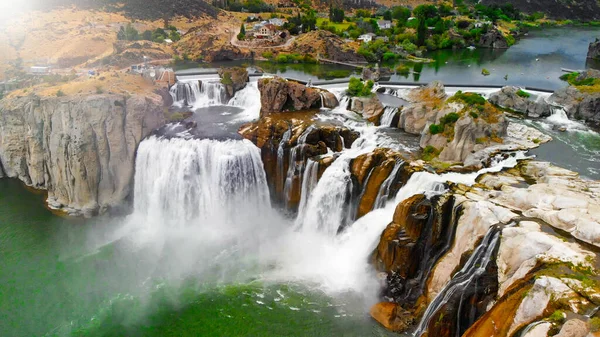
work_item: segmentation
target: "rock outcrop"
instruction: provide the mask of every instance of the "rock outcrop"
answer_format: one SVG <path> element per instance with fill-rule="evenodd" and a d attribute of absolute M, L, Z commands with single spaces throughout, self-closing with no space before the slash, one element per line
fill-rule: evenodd
<path fill-rule="evenodd" d="M 367 63 L 364 57 L 356 52 L 356 50 L 348 46 L 344 40 L 335 34 L 325 30 L 315 30 L 298 36 L 294 42 L 290 47 L 285 48 L 286 51 L 303 55 L 309 54 L 315 57 L 319 56 L 335 61 L 355 63 Z"/>
<path fill-rule="evenodd" d="M 258 83 L 258 88 L 261 95 L 261 116 L 265 116 L 271 113 L 290 111 L 299 111 L 324 107 L 327 108 L 334 108 L 337 104 L 337 100 L 333 94 L 323 89 L 308 87 L 298 82 L 288 80 L 278 77 L 260 79 Z M 331 105 L 335 102 L 334 106 Z"/>
<path fill-rule="evenodd" d="M 482 175 L 473 187 L 454 185 L 438 200 L 454 200 L 447 208 L 432 207 L 440 202 L 417 194 L 398 205 L 392 221 L 384 231 L 373 255 L 373 264 L 378 271 L 385 273 L 387 282 L 381 297 L 383 301 L 372 308 L 371 315 L 390 330 L 402 332 L 412 328 L 416 322 L 425 336 L 480 336 L 509 337 L 531 324 L 536 326 L 526 336 L 545 336 L 551 330 L 564 336 L 586 336 L 589 331 L 587 319 L 583 315 L 600 305 L 600 283 L 596 277 L 597 251 L 582 242 L 598 246 L 600 183 L 581 180 L 575 173 L 542 162 L 524 161 L 511 170 Z M 412 275 L 423 275 L 426 281 L 421 289 L 410 281 Z M 432 218 L 453 218 L 440 227 L 429 227 Z M 425 264 L 422 256 L 434 256 Z M 412 297 L 402 296 L 407 293 L 413 293 Z M 450 231 L 440 236 L 442 230 Z"/>
<path fill-rule="evenodd" d="M 482 35 L 479 41 L 479 46 L 481 47 L 497 49 L 505 49 L 509 47 L 508 43 L 505 36 L 499 30 L 495 29 L 491 29 Z"/>
<path fill-rule="evenodd" d="M 590 59 L 600 59 L 600 41 L 597 37 L 595 41 L 590 43 L 588 47 L 587 58 Z"/>
<path fill-rule="evenodd" d="M 439 108 L 447 97 L 443 84 L 438 81 L 434 81 L 426 86 L 411 90 L 407 98 L 411 104 L 402 108 L 397 127 L 407 132 L 413 134 L 420 135 L 423 131 L 428 123 L 434 122 L 438 117 Z"/>
<path fill-rule="evenodd" d="M 498 91 L 491 94 L 488 100 L 492 103 L 521 113 L 529 117 L 539 118 L 540 117 L 546 117 L 551 115 L 551 109 L 549 104 L 545 100 L 541 99 L 533 100 L 526 96 L 527 93 L 519 95 L 519 92 L 523 92 L 519 87 L 507 86 Z"/>
<path fill-rule="evenodd" d="M 138 145 L 151 131 L 165 123 L 163 99 L 157 94 L 136 94 L 130 97 L 113 94 L 101 94 L 88 96 L 42 97 L 32 96 L 4 99 L 0 108 L 0 164 L 6 176 L 17 178 L 33 188 L 48 190 L 48 206 L 73 214 L 89 216 L 103 212 L 110 208 L 121 206 L 131 192 L 134 169 L 135 154 Z"/>
<path fill-rule="evenodd" d="M 225 87 L 229 98 L 232 98 L 236 92 L 241 90 L 245 88 L 249 80 L 248 72 L 246 68 L 240 67 L 235 67 L 231 68 L 220 68 L 218 71 L 219 77 L 221 78 L 221 82 Z"/>
<path fill-rule="evenodd" d="M 583 92 L 573 86 L 568 87 L 557 90 L 550 96 L 549 101 L 553 104 L 563 107 L 567 115 L 571 119 L 582 120 L 596 127 L 600 126 L 600 93 L 595 93 Z"/>
<path fill-rule="evenodd" d="M 350 110 L 359 114 L 366 120 L 370 122 L 375 123 L 375 125 L 379 125 L 381 117 L 385 109 L 383 105 L 380 101 L 377 95 L 373 95 L 368 97 L 352 97 L 350 103 L 349 110 Z"/>
<path fill-rule="evenodd" d="M 327 166 L 322 165 L 318 157 L 331 151 L 338 152 L 345 148 L 349 148 L 358 137 L 358 133 L 342 126 L 328 125 L 312 125 L 307 121 L 294 118 L 284 119 L 272 117 L 263 117 L 259 121 L 247 124 L 241 127 L 239 132 L 244 138 L 248 139 L 261 149 L 261 155 L 273 201 L 277 204 L 285 207 L 292 212 L 296 211 L 301 198 L 302 180 L 308 159 L 313 159 L 319 163 L 319 177 Z M 326 163 L 331 165 L 331 160 Z"/>
<path fill-rule="evenodd" d="M 409 174 L 407 169 L 404 164 L 405 160 L 400 154 L 389 149 L 382 148 L 378 148 L 373 151 L 359 156 L 351 161 L 350 168 L 353 179 L 361 191 L 356 212 L 355 218 L 359 218 L 371 211 L 377 206 L 379 207 L 383 206 L 383 201 L 379 198 L 395 195 L 398 190 L 408 179 Z M 386 184 L 386 179 L 391 178 Z M 382 188 L 387 189 L 382 192 Z M 381 204 L 377 205 L 378 201 Z"/>

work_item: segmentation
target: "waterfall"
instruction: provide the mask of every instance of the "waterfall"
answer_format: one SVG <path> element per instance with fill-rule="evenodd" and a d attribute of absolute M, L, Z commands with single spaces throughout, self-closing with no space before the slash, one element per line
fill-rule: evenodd
<path fill-rule="evenodd" d="M 235 93 L 234 97 L 229 100 L 228 105 L 243 108 L 247 117 L 252 118 L 257 118 L 259 115 L 261 107 L 260 94 L 257 82 L 249 82 L 244 89 L 240 90 Z"/>
<path fill-rule="evenodd" d="M 392 127 L 393 120 L 396 115 L 398 112 L 398 108 L 396 107 L 385 107 L 384 112 L 381 117 L 380 122 L 381 126 L 385 126 Z"/>
<path fill-rule="evenodd" d="M 144 213 L 149 223 L 159 223 L 163 226 L 181 226 L 183 222 L 195 220 L 207 220 L 220 223 L 238 223 L 246 221 L 248 217 L 261 217 L 271 208 L 267 183 L 259 151 L 250 141 L 224 141 L 172 138 L 174 139 L 162 139 L 151 137 L 140 144 L 137 155 L 134 194 L 135 198 L 134 205 L 135 212 Z"/>
<path fill-rule="evenodd" d="M 306 129 L 303 132 L 299 137 L 297 141 L 297 145 L 292 148 L 289 153 L 289 157 L 288 170 L 285 178 L 284 185 L 284 195 L 286 199 L 286 202 L 290 200 L 292 191 L 293 185 L 294 176 L 298 175 L 302 178 L 305 170 L 306 162 L 304 156 L 304 146 L 306 143 L 306 139 L 315 128 L 312 124 Z M 279 150 L 278 152 L 278 162 L 279 160 Z"/>
<path fill-rule="evenodd" d="M 400 160 L 397 160 L 393 169 L 388 177 L 384 181 L 381 185 L 375 201 L 374 208 L 375 209 L 381 208 L 385 206 L 388 200 L 391 196 L 390 194 L 392 185 L 399 171 L 404 165 L 404 161 Z"/>
<path fill-rule="evenodd" d="M 173 102 L 178 105 L 183 106 L 193 105 L 201 94 L 200 92 L 201 82 L 197 80 L 192 80 L 188 81 L 179 81 L 174 85 L 170 89 L 170 93 L 173 99 Z"/>
<path fill-rule="evenodd" d="M 209 82 L 207 81 L 201 82 L 197 80 L 186 80 L 182 81 L 179 81 L 169 90 L 175 104 L 182 106 L 190 106 L 196 108 L 218 105 L 225 105 L 228 103 L 226 90 L 224 85 L 219 82 Z"/>
<path fill-rule="evenodd" d="M 335 236 L 340 228 L 344 226 L 350 218 L 350 213 L 348 209 L 348 199 L 352 190 L 352 182 L 350 169 L 349 165 L 350 159 L 340 157 L 332 163 L 332 165 L 326 169 L 307 202 L 306 208 L 301 217 L 297 220 L 301 225 L 302 229 L 317 232 L 322 232 L 329 236 Z M 303 189 L 302 194 L 306 193 Z"/>
<path fill-rule="evenodd" d="M 470 287 L 475 280 L 485 272 L 488 265 L 492 260 L 500 237 L 500 229 L 496 226 L 492 226 L 478 247 L 474 251 L 469 259 L 461 270 L 455 274 L 453 278 L 448 282 L 428 307 L 413 336 L 421 336 L 427 329 L 430 322 L 433 316 L 442 306 L 446 304 L 451 297 L 456 294 L 460 294 Z"/>
<path fill-rule="evenodd" d="M 319 163 L 311 159 L 308 159 L 307 162 L 303 177 L 301 191 L 301 197 L 298 214 L 296 221 L 296 226 L 300 226 L 301 224 L 299 220 L 304 218 L 306 211 L 308 201 L 312 195 L 313 191 L 317 185 L 318 181 L 318 175 Z"/>

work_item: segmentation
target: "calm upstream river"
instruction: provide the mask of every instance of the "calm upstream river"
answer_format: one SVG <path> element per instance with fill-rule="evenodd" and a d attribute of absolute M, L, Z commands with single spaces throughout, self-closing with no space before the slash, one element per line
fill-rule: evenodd
<path fill-rule="evenodd" d="M 193 274 L 178 274 L 181 264 L 202 257 L 185 255 L 177 246 L 154 247 L 140 246 L 138 242 L 122 232 L 125 219 L 103 217 L 92 220 L 75 220 L 58 217 L 44 207 L 44 195 L 32 193 L 15 180 L 0 179 L 0 337 L 44 336 L 392 336 L 367 316 L 369 304 L 355 294 L 340 292 L 333 294 L 313 285 L 300 282 L 265 282 L 252 266 L 253 261 L 239 261 L 220 256 L 225 262 L 207 266 L 208 273 L 196 278 Z M 558 80 L 561 67 L 580 69 L 586 66 L 585 56 L 588 42 L 600 35 L 597 29 L 575 28 L 537 30 L 508 50 L 441 51 L 431 54 L 437 60 L 435 64 L 414 65 L 421 75 L 406 78 L 394 76 L 392 80 L 425 82 L 436 80 L 454 84 L 508 84 L 555 89 L 565 84 Z M 600 158 L 600 142 L 597 134 L 586 131 L 562 133 L 553 130 L 551 125 L 529 122 L 558 139 L 534 152 L 545 160 L 552 160 L 591 179 L 598 179 L 600 172 L 596 158 Z M 267 71 L 305 79 L 318 79 L 348 77 L 353 70 L 332 66 L 302 65 L 284 66 L 256 63 Z M 486 77 L 480 75 L 483 67 L 490 69 L 491 75 Z M 584 159 L 571 160 L 579 151 L 585 155 Z"/>
<path fill-rule="evenodd" d="M 561 28 L 534 29 L 507 50 L 482 49 L 468 50 L 441 50 L 430 53 L 424 56 L 434 59 L 435 63 L 423 64 L 408 64 L 415 73 L 405 76 L 393 75 L 391 81 L 428 83 L 434 80 L 439 80 L 446 84 L 481 85 L 512 85 L 554 90 L 565 86 L 565 82 L 560 80 L 561 68 L 578 70 L 593 66 L 600 69 L 600 64 L 590 64 L 586 59 L 588 44 L 600 36 L 600 27 L 565 27 Z M 266 62 L 256 62 L 255 65 L 267 72 L 304 80 L 321 80 L 357 76 L 361 73 L 353 68 L 333 65 L 277 64 Z M 204 64 L 199 66 L 207 68 L 232 65 L 230 63 Z M 480 73 L 484 67 L 490 71 L 490 76 L 484 76 Z M 189 64 L 183 68 L 198 67 L 198 65 Z M 234 63 L 250 65 L 247 61 Z"/>

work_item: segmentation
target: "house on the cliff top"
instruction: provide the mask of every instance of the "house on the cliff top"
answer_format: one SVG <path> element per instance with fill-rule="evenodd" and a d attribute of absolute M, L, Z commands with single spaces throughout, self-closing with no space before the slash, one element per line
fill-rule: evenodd
<path fill-rule="evenodd" d="M 278 30 L 276 26 L 272 24 L 268 23 L 258 29 L 254 36 L 259 39 L 268 39 L 272 38 L 277 35 Z"/>

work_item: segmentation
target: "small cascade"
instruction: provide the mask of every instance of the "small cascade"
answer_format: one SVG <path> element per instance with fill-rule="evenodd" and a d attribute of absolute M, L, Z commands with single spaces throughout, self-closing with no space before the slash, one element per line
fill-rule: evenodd
<path fill-rule="evenodd" d="M 296 221 L 296 226 L 300 226 L 301 224 L 299 220 L 305 217 L 307 205 L 312 195 L 314 190 L 318 183 L 318 177 L 319 163 L 311 159 L 308 159 L 306 165 L 303 177 L 302 183 L 302 187 L 301 198 L 299 206 L 298 215 Z"/>
<path fill-rule="evenodd" d="M 197 80 L 186 80 L 182 81 L 179 81 L 169 90 L 175 104 L 181 106 L 188 106 L 196 108 L 218 105 L 225 105 L 228 103 L 226 90 L 224 85 L 219 82 L 201 82 Z"/>
<path fill-rule="evenodd" d="M 304 146 L 306 143 L 307 138 L 315 128 L 315 126 L 311 125 L 302 132 L 297 141 L 297 145 L 292 148 L 289 153 L 289 161 L 288 168 L 284 183 L 284 194 L 287 205 L 289 208 L 289 201 L 292 197 L 292 192 L 295 176 L 300 176 L 302 182 L 307 160 L 304 156 Z M 279 151 L 278 153 L 278 161 L 279 159 Z"/>
<path fill-rule="evenodd" d="M 161 226 L 180 226 L 195 220 L 206 220 L 217 223 L 237 223 L 247 221 L 248 218 L 264 216 L 271 208 L 266 178 L 259 151 L 250 141 L 225 141 L 172 138 L 162 139 L 151 137 L 140 144 L 137 155 L 134 193 L 135 199 L 134 205 L 135 213 L 142 214 L 147 222 Z"/>
<path fill-rule="evenodd" d="M 332 237 L 336 235 L 339 229 L 349 222 L 351 213 L 349 210 L 349 205 L 348 198 L 350 197 L 352 189 L 352 182 L 349 164 L 349 158 L 340 158 L 333 162 L 331 166 L 327 168 L 308 199 L 305 211 L 298 217 L 297 221 L 302 229 L 315 232 L 321 232 Z"/>
<path fill-rule="evenodd" d="M 170 93 L 173 99 L 174 103 L 180 106 L 192 106 L 201 95 L 201 82 L 197 80 L 187 80 L 185 81 L 179 81 L 174 85 L 170 89 Z"/>
<path fill-rule="evenodd" d="M 242 108 L 244 109 L 245 113 L 248 117 L 254 118 L 258 117 L 261 108 L 260 95 L 257 82 L 249 82 L 244 89 L 236 92 L 233 98 L 231 98 L 227 104 L 231 106 Z"/>
<path fill-rule="evenodd" d="M 438 311 L 454 296 L 459 296 L 461 299 L 460 304 L 465 292 L 471 288 L 478 278 L 485 273 L 488 266 L 492 261 L 498 246 L 501 231 L 499 226 L 492 226 L 480 244 L 474 251 L 471 256 L 462 269 L 458 272 L 453 277 L 433 300 L 426 310 L 413 336 L 420 336 L 427 330 L 431 320 Z M 455 331 L 461 331 L 460 325 Z M 460 317 L 457 317 L 458 322 L 460 323 Z"/>
<path fill-rule="evenodd" d="M 392 127 L 393 125 L 393 121 L 398 112 L 398 108 L 397 107 L 393 107 L 387 106 L 389 107 L 385 107 L 384 112 L 381 117 L 380 122 L 381 126 L 385 126 Z"/>
<path fill-rule="evenodd" d="M 400 170 L 404 165 L 404 161 L 400 160 L 397 160 L 393 169 L 389 176 L 387 177 L 381 185 L 374 204 L 374 209 L 382 208 L 386 206 L 386 204 L 390 197 L 392 197 L 391 192 L 391 188 L 393 183 L 396 179 L 398 174 Z"/>

